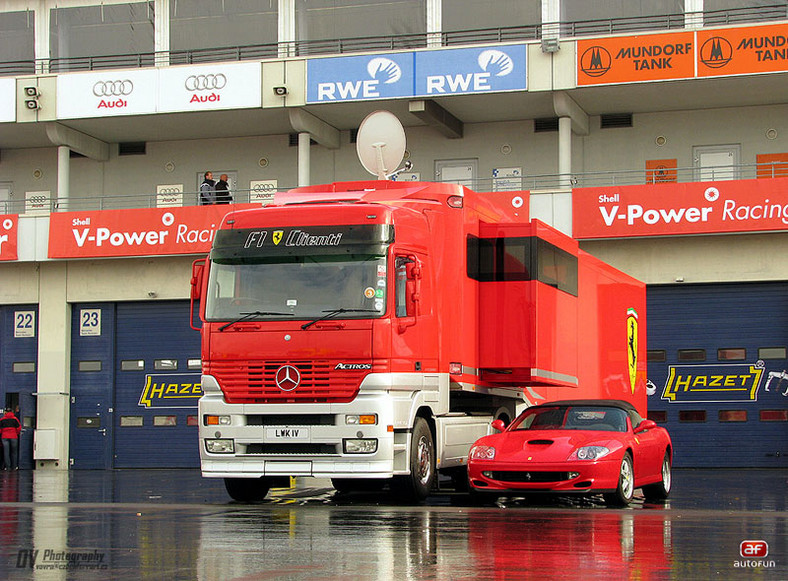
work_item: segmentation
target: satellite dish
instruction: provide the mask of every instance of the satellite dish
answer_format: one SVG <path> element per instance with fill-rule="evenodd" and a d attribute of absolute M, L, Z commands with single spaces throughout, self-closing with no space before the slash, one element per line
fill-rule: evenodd
<path fill-rule="evenodd" d="M 375 111 L 367 116 L 362 122 L 358 130 L 356 148 L 359 159 L 363 167 L 370 173 L 382 180 L 388 179 L 388 175 L 394 172 L 402 160 L 405 152 L 406 140 L 403 127 L 395 115 L 387 111 Z"/>

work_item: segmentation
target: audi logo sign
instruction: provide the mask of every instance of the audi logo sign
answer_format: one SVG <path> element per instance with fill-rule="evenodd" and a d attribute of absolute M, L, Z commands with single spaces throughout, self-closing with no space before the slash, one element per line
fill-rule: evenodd
<path fill-rule="evenodd" d="M 204 66 L 194 65 L 156 69 L 127 70 L 121 74 L 109 72 L 70 73 L 57 75 L 57 117 L 64 119 L 100 117 L 119 115 L 133 115 L 227 109 L 258 108 L 262 106 L 262 65 L 257 61 L 223 65 L 215 64 Z"/>
<path fill-rule="evenodd" d="M 227 84 L 227 79 L 225 75 L 220 73 L 221 74 L 193 75 L 187 77 L 184 86 L 189 91 L 200 91 L 218 89 L 224 88 Z"/>
<path fill-rule="evenodd" d="M 98 97 L 127 96 L 133 92 L 134 88 L 133 82 L 127 79 L 123 80 L 99 81 L 94 84 L 93 89 L 93 94 Z"/>

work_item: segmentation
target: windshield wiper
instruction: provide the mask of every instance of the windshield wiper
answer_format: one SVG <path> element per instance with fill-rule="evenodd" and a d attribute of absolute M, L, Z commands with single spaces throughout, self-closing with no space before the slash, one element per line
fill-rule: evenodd
<path fill-rule="evenodd" d="M 378 311 L 374 309 L 353 309 L 339 308 L 337 309 L 326 310 L 321 311 L 327 313 L 327 314 L 302 325 L 301 327 L 304 331 L 311 326 L 316 323 L 333 317 L 339 314 L 345 313 L 356 312 L 368 312 L 377 313 Z"/>
<path fill-rule="evenodd" d="M 227 328 L 235 324 L 249 319 L 256 316 L 293 316 L 293 313 L 269 312 L 254 311 L 252 312 L 240 313 L 242 316 L 234 320 L 227 323 L 219 328 L 218 331 L 222 331 Z"/>

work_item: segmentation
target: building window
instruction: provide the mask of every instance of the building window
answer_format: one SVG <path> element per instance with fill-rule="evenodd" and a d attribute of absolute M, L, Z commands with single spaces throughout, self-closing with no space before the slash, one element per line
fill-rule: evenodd
<path fill-rule="evenodd" d="M 120 427 L 142 427 L 144 424 L 143 416 L 121 416 L 120 421 Z"/>
<path fill-rule="evenodd" d="M 198 420 L 198 416 L 194 415 L 191 415 L 187 416 L 187 426 L 198 426 L 199 424 Z"/>
<path fill-rule="evenodd" d="M 787 355 L 786 351 L 786 347 L 766 347 L 758 349 L 758 358 L 766 360 L 767 359 L 786 359 Z"/>
<path fill-rule="evenodd" d="M 35 373 L 36 369 L 36 362 L 14 362 L 12 366 L 13 373 Z"/>
<path fill-rule="evenodd" d="M 659 424 L 667 423 L 668 415 L 666 410 L 649 410 L 647 415 L 647 419 L 651 420 Z"/>
<path fill-rule="evenodd" d="M 187 370 L 195 370 L 200 371 L 202 368 L 202 362 L 200 358 L 191 358 L 187 360 Z"/>
<path fill-rule="evenodd" d="M 760 421 L 767 422 L 784 422 L 788 421 L 788 410 L 760 410 Z"/>
<path fill-rule="evenodd" d="M 154 362 L 154 370 L 177 370 L 178 366 L 178 361 L 175 359 L 156 359 Z"/>
<path fill-rule="evenodd" d="M 153 425 L 157 427 L 169 427 L 177 425 L 177 416 L 154 416 Z"/>
<path fill-rule="evenodd" d="M 369 37 L 385 37 L 426 33 L 426 0 L 296 0 L 296 18 L 297 40 L 304 41 Z"/>
<path fill-rule="evenodd" d="M 144 360 L 121 360 L 121 371 L 144 371 Z"/>
<path fill-rule="evenodd" d="M 660 362 L 666 362 L 667 359 L 665 350 L 647 350 L 647 362 L 651 363 Z"/>
<path fill-rule="evenodd" d="M 718 413 L 718 418 L 720 422 L 747 422 L 747 410 L 720 410 Z"/>
<path fill-rule="evenodd" d="M 686 423 L 700 423 L 706 421 L 706 410 L 684 410 L 679 412 L 679 421 Z"/>
<path fill-rule="evenodd" d="M 78 370 L 81 372 L 98 372 L 102 370 L 102 361 L 78 361 Z"/>
<path fill-rule="evenodd" d="M 722 361 L 741 360 L 746 360 L 746 348 L 723 348 L 718 350 L 718 360 Z"/>
<path fill-rule="evenodd" d="M 706 351 L 703 349 L 683 349 L 678 351 L 678 362 L 697 362 L 706 360 Z"/>

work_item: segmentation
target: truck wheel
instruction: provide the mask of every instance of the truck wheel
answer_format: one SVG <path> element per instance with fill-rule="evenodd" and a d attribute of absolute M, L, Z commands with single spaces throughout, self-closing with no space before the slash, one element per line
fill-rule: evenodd
<path fill-rule="evenodd" d="M 631 455 L 627 452 L 622 460 L 619 472 L 618 486 L 615 492 L 603 495 L 607 506 L 618 507 L 625 507 L 629 505 L 634 495 L 634 473 Z"/>
<path fill-rule="evenodd" d="M 668 498 L 672 484 L 672 468 L 671 464 L 670 453 L 666 451 L 663 461 L 661 472 L 662 480 L 657 483 L 645 486 L 641 488 L 647 501 L 660 501 Z"/>
<path fill-rule="evenodd" d="M 270 489 L 270 483 L 266 480 L 262 478 L 224 478 L 226 490 L 232 499 L 239 502 L 254 502 L 264 500 Z"/>
<path fill-rule="evenodd" d="M 410 453 L 410 474 L 403 477 L 397 477 L 393 483 L 392 490 L 396 496 L 404 500 L 423 500 L 428 496 L 435 482 L 435 452 L 432 434 L 426 421 L 419 417 L 415 422 L 412 434 Z"/>

